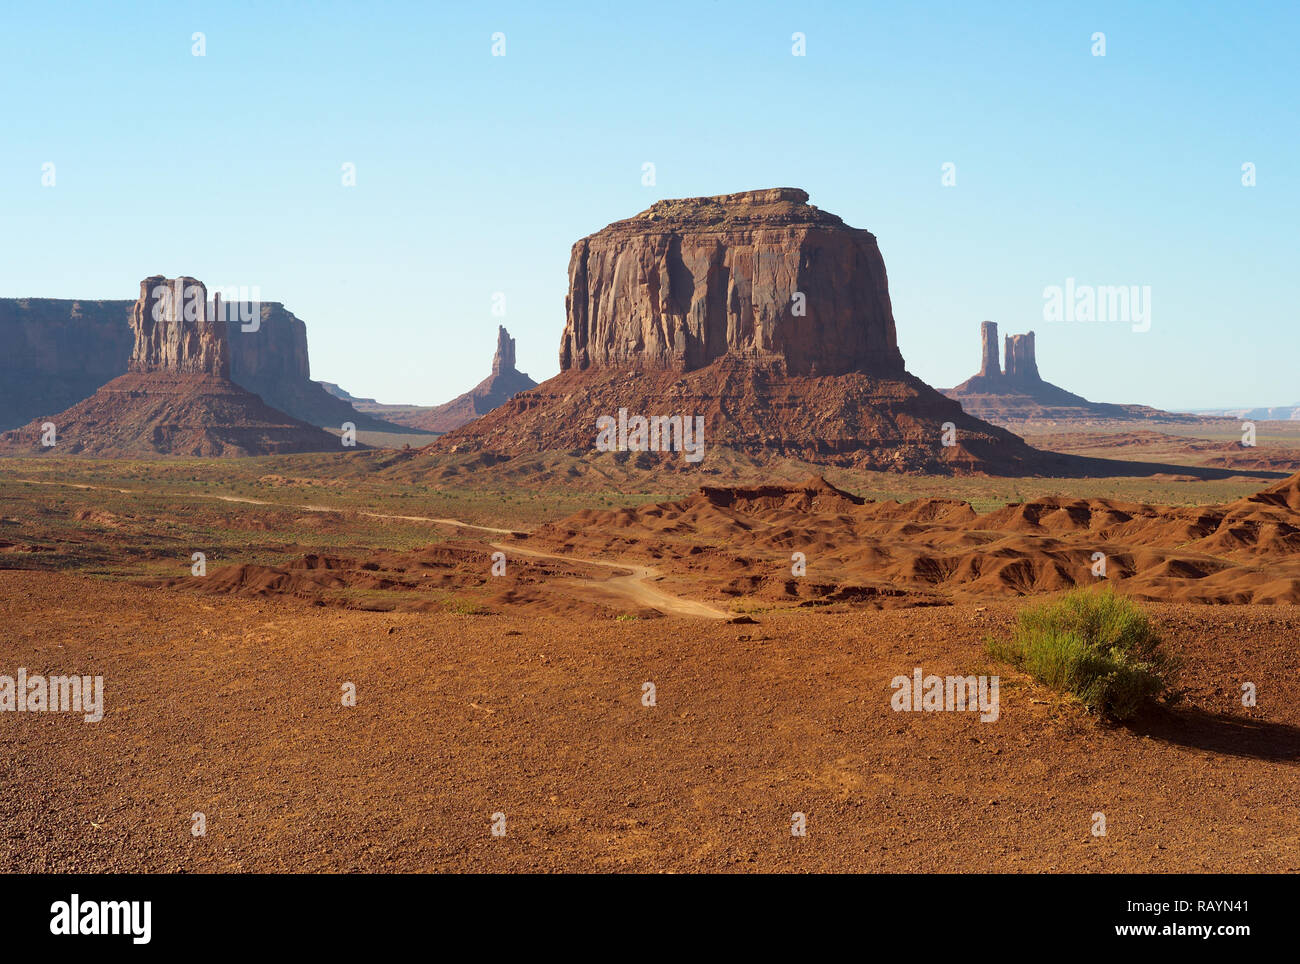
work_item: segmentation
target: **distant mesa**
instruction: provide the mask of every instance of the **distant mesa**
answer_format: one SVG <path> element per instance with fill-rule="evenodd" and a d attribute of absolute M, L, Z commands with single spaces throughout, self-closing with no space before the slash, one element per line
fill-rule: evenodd
<path fill-rule="evenodd" d="M 562 373 L 434 442 L 432 450 L 479 450 L 513 456 L 552 450 L 587 453 L 594 449 L 596 417 L 619 412 L 702 416 L 707 443 L 755 455 L 783 455 L 828 463 L 904 471 L 1016 473 L 1047 471 L 1057 456 L 1040 452 L 1005 430 L 980 421 L 906 371 L 897 341 L 885 267 L 875 236 L 807 203 L 808 193 L 791 187 L 659 202 L 633 218 L 617 221 L 574 244 L 569 265 L 569 287 L 559 357 Z M 956 445 L 941 445 L 945 423 L 954 425 Z"/>
<path fill-rule="evenodd" d="M 521 392 L 536 387 L 537 383 L 516 368 L 516 343 L 504 326 L 498 326 L 497 348 L 491 364 L 491 374 L 471 390 L 446 403 L 429 407 L 380 404 L 373 399 L 357 399 L 336 385 L 324 384 L 326 389 L 359 409 L 411 428 L 430 432 L 445 433 L 465 425 L 497 408 Z"/>
<path fill-rule="evenodd" d="M 254 455 L 340 450 L 339 438 L 266 405 L 258 396 L 231 381 L 231 347 L 219 297 L 209 305 L 206 287 L 194 278 L 153 276 L 142 281 L 130 314 L 131 348 L 125 373 L 109 381 L 90 396 L 62 412 L 41 415 L 27 425 L 0 435 L 0 452 L 10 455 L 83 455 L 122 458 L 168 455 L 211 456 Z M 54 445 L 47 445 L 46 422 L 54 426 Z"/>
<path fill-rule="evenodd" d="M 1092 402 L 1042 379 L 1036 360 L 1035 333 L 1007 334 L 1004 340 L 1005 369 L 999 359 L 998 324 L 985 320 L 981 325 L 981 363 L 978 373 L 954 388 L 943 390 L 945 395 L 960 402 L 963 408 L 972 415 L 997 423 L 1034 419 L 1049 420 L 1132 420 L 1186 422 L 1198 420 L 1193 416 L 1167 412 L 1145 406 Z"/>
<path fill-rule="evenodd" d="M 1294 405 L 1270 407 L 1266 406 L 1203 410 L 1194 410 L 1194 414 L 1211 417 L 1227 417 L 1244 420 L 1265 421 L 1287 421 L 1300 420 L 1300 402 Z"/>
<path fill-rule="evenodd" d="M 36 417 L 63 410 L 84 399 L 116 377 L 135 370 L 137 344 L 131 319 L 137 303 L 132 300 L 94 300 L 0 298 L 0 336 L 7 348 L 0 356 L 0 430 L 21 426 Z M 306 325 L 279 302 L 261 302 L 257 324 L 229 324 L 224 345 L 231 380 L 260 397 L 267 405 L 313 425 L 337 429 L 351 421 L 361 431 L 406 432 L 410 430 L 359 411 L 310 379 Z M 159 351 L 159 359 L 180 345 L 153 344 L 166 330 L 146 330 L 140 350 Z M 228 318 L 251 316 L 251 305 L 234 303 Z M 187 364 L 200 364 L 201 352 L 190 355 Z"/>

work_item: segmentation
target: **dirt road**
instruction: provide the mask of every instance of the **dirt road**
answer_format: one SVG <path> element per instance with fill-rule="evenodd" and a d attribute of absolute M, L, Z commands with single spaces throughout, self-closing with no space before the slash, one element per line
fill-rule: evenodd
<path fill-rule="evenodd" d="M 498 543 L 491 543 L 493 548 L 512 554 L 586 565 L 615 570 L 626 570 L 628 574 L 590 583 L 605 591 L 622 596 L 635 605 L 655 609 L 663 614 L 727 620 L 732 614 L 700 602 L 673 595 L 651 584 L 663 577 L 658 570 L 634 563 L 567 556 Z M 354 512 L 370 518 L 443 525 L 501 535 L 516 535 L 516 530 L 478 525 L 452 518 L 399 515 L 310 504 L 284 503 L 224 494 L 200 494 L 196 497 L 232 503 L 268 506 L 320 513 L 339 513 Z M 109 487 L 26 479 L 16 481 L 41 485 L 68 486 L 79 489 L 96 489 Z M 161 495 L 156 491 L 111 488 L 121 494 Z"/>

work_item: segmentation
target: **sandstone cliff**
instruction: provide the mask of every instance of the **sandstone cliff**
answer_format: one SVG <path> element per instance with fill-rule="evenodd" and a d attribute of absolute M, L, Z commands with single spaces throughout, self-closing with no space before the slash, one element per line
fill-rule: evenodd
<path fill-rule="evenodd" d="M 222 318 L 219 301 L 213 309 L 209 309 L 206 286 L 191 277 L 167 278 L 153 275 L 140 283 L 140 295 L 132 310 L 130 323 L 134 341 L 127 371 L 138 373 L 160 371 L 217 375 L 223 378 L 229 378 L 230 366 L 226 323 Z"/>
<path fill-rule="evenodd" d="M 42 414 L 60 411 L 87 397 L 111 379 L 126 372 L 133 346 L 130 319 L 132 300 L 80 300 L 23 298 L 0 300 L 0 392 L 0 431 L 17 427 Z"/>
<path fill-rule="evenodd" d="M 780 359 L 790 375 L 836 375 L 854 371 L 877 375 L 899 375 L 902 371 L 884 263 L 874 236 L 808 204 L 808 193 L 790 187 L 712 197 L 658 202 L 636 217 L 615 223 L 575 243 L 571 254 L 565 328 L 560 349 L 561 370 L 633 366 L 686 372 L 702 368 L 728 353 Z"/>

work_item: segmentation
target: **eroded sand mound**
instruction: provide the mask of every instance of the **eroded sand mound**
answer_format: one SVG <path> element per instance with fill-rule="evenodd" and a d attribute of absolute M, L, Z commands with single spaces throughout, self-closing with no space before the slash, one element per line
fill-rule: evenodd
<path fill-rule="evenodd" d="M 0 454 L 28 456 L 75 455 L 115 458 L 153 458 L 164 454 L 202 457 L 259 455 L 341 450 L 340 441 L 329 433 L 267 406 L 260 398 L 225 378 L 208 374 L 155 372 L 146 374 L 129 373 L 112 380 L 87 399 L 59 414 L 40 418 L 19 429 L 0 434 Z M 43 445 L 46 422 L 55 425 L 54 445 Z"/>
<path fill-rule="evenodd" d="M 362 557 L 309 553 L 280 565 L 241 564 L 215 567 L 202 578 L 190 576 L 142 581 L 143 585 L 163 586 L 206 594 L 254 597 L 289 596 L 314 604 L 377 612 L 448 612 L 470 616 L 506 610 L 541 615 L 576 615 L 608 618 L 628 614 L 643 618 L 659 615 L 651 608 L 629 604 L 626 595 L 604 589 L 604 583 L 612 578 L 611 570 L 511 553 L 504 574 L 492 575 L 493 546 L 460 540 L 410 552 L 370 551 Z"/>
<path fill-rule="evenodd" d="M 1106 581 L 1125 593 L 1152 600 L 1216 603 L 1300 603 L 1300 475 L 1259 493 L 1224 505 L 1193 507 L 1159 506 L 1100 499 L 1045 498 L 1006 506 L 981 515 L 965 502 L 927 498 L 904 503 L 864 501 L 815 477 L 798 486 L 707 487 L 688 499 L 630 509 L 583 512 L 534 532 L 530 540 L 569 554 L 652 558 L 699 593 L 816 605 L 840 601 L 867 601 L 877 605 L 909 605 L 1046 592 Z M 794 573 L 802 556 L 807 572 Z"/>

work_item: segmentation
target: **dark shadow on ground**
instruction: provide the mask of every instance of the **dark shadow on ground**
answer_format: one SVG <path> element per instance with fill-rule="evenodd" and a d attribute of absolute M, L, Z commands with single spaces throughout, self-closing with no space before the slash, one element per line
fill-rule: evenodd
<path fill-rule="evenodd" d="M 1193 707 L 1157 708 L 1147 711 L 1124 725 L 1133 733 L 1176 745 L 1228 755 L 1300 765 L 1300 727 L 1222 713 L 1213 713 Z"/>
<path fill-rule="evenodd" d="M 1236 468 L 1222 468 L 1110 459 L 1044 452 L 1060 461 L 1052 466 L 1051 474 L 1064 478 L 1149 477 L 1157 475 L 1190 477 L 1202 481 L 1223 480 L 1235 477 L 1260 479 L 1266 481 L 1280 480 L 1290 477 L 1293 473 L 1282 471 Z"/>

